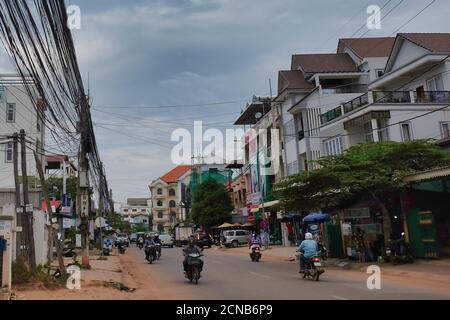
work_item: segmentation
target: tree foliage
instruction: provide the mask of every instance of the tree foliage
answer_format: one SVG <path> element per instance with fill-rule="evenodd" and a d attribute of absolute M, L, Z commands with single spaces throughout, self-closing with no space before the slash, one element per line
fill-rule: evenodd
<path fill-rule="evenodd" d="M 194 200 L 190 214 L 190 219 L 195 222 L 207 228 L 227 222 L 231 221 L 231 213 L 233 209 L 230 197 L 224 185 L 220 184 L 213 180 L 207 180 L 207 181 L 199 185 L 193 196 Z"/>
<path fill-rule="evenodd" d="M 49 192 L 49 196 L 61 200 L 61 196 L 63 188 L 63 178 L 51 177 L 46 181 Z M 75 177 L 69 177 L 66 182 L 66 187 L 68 199 L 69 198 L 73 200 L 77 199 L 76 198 L 77 190 L 77 178 Z"/>
<path fill-rule="evenodd" d="M 323 158 L 318 161 L 319 169 L 309 172 L 303 172 L 277 184 L 274 192 L 281 202 L 281 207 L 287 210 L 307 211 L 325 207 L 331 204 L 339 204 L 356 194 L 363 194 L 369 196 L 376 204 L 383 215 L 385 237 L 390 237 L 390 218 L 387 206 L 389 199 L 398 191 L 405 187 L 404 177 L 417 172 L 450 165 L 450 154 L 429 141 L 418 140 L 404 143 L 392 142 L 367 143 L 354 146 L 341 155 Z"/>

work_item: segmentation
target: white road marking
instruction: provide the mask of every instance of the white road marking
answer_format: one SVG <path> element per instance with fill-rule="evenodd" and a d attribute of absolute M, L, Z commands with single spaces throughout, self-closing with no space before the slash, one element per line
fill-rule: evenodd
<path fill-rule="evenodd" d="M 258 273 L 252 272 L 250 272 L 250 274 L 260 277 L 267 279 L 271 278 L 270 277 L 266 275 Z"/>

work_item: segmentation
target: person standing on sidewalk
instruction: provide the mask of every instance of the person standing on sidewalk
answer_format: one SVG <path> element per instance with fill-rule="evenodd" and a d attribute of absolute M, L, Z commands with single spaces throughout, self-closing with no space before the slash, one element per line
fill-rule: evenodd
<path fill-rule="evenodd" d="M 353 237 L 356 244 L 356 249 L 358 254 L 359 262 L 361 263 L 365 263 L 366 261 L 366 245 L 364 239 L 364 231 L 359 227 L 357 227 L 356 231 Z"/>

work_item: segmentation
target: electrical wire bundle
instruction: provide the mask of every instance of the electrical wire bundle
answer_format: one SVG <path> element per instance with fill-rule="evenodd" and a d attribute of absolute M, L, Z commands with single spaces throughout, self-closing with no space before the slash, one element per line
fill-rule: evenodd
<path fill-rule="evenodd" d="M 77 152 L 82 144 L 88 151 L 89 169 L 90 177 L 96 189 L 101 192 L 106 200 L 107 210 L 111 202 L 109 191 L 103 167 L 98 150 L 90 112 L 89 99 L 85 92 L 81 75 L 78 64 L 72 35 L 67 25 L 68 17 L 64 0 L 47 1 L 43 0 L 22 0 L 18 1 L 0 0 L 0 38 L 18 73 L 22 79 L 27 94 L 38 116 L 42 120 L 56 142 L 65 146 L 73 154 Z M 84 125 L 86 129 L 85 134 L 81 134 L 81 129 Z"/>

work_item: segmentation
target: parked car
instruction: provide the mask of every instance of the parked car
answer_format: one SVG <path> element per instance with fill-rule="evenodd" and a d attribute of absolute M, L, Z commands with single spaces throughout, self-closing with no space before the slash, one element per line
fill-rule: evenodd
<path fill-rule="evenodd" d="M 173 248 L 174 244 L 173 237 L 170 235 L 160 235 L 159 238 L 161 241 L 162 246 L 166 246 L 170 248 Z"/>
<path fill-rule="evenodd" d="M 137 233 L 132 233 L 130 237 L 130 243 L 136 243 L 138 238 Z"/>
<path fill-rule="evenodd" d="M 129 239 L 127 234 L 123 233 L 119 233 L 121 234 L 118 234 L 115 240 L 115 243 L 116 247 L 120 243 L 128 247 L 129 247 L 130 243 Z"/>
<path fill-rule="evenodd" d="M 197 232 L 194 234 L 194 238 L 197 246 L 201 247 L 199 248 L 207 247 L 211 248 L 214 243 L 212 236 L 204 232 Z"/>
<path fill-rule="evenodd" d="M 227 247 L 233 247 L 235 248 L 239 246 L 239 245 L 248 244 L 251 239 L 251 232 L 247 230 L 229 230 L 223 232 L 223 236 L 222 243 Z"/>

